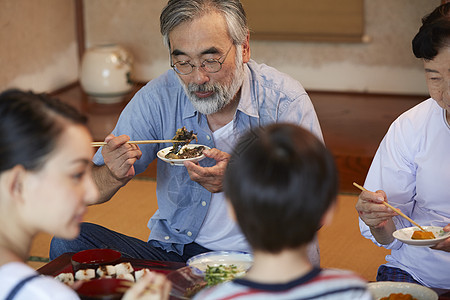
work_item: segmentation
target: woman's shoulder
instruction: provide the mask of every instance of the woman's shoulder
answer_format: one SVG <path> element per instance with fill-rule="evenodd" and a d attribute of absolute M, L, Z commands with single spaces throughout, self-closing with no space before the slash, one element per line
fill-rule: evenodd
<path fill-rule="evenodd" d="M 27 278 L 31 278 L 22 288 L 20 292 L 15 299 L 38 299 L 36 300 L 45 299 L 80 299 L 75 292 L 67 286 L 63 284 L 51 277 L 41 275 L 34 269 L 22 262 L 11 262 L 0 266 L 0 299 L 4 299 L 9 294 L 13 288 L 23 280 Z"/>

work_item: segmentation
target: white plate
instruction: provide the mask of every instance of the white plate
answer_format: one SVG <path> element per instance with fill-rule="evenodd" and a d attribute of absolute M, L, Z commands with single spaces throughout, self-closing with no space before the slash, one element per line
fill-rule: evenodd
<path fill-rule="evenodd" d="M 368 284 L 368 288 L 375 300 L 379 299 L 383 297 L 387 297 L 393 293 L 398 293 L 409 294 L 418 299 L 419 300 L 438 300 L 438 294 L 430 288 L 422 286 L 418 284 L 403 282 L 395 282 L 381 281 L 379 282 L 373 282 Z"/>
<path fill-rule="evenodd" d="M 406 244 L 416 246 L 425 246 L 430 247 L 445 239 L 450 237 L 450 232 L 443 232 L 442 227 L 434 226 L 420 226 L 426 230 L 433 232 L 436 238 L 434 239 L 423 239 L 425 240 L 410 239 L 414 231 L 421 230 L 417 227 L 411 227 L 405 228 L 398 230 L 393 233 L 394 238 L 395 238 Z"/>
<path fill-rule="evenodd" d="M 165 158 L 166 155 L 172 150 L 173 146 L 170 146 L 158 151 L 157 156 L 162 160 L 172 165 L 179 166 L 183 166 L 185 161 L 189 161 L 196 162 L 201 160 L 205 158 L 205 155 L 203 154 L 199 156 L 193 158 L 181 159 L 173 159 Z M 211 149 L 208 147 L 203 145 L 193 144 L 189 144 L 185 147 L 188 148 L 194 148 L 200 146 L 206 147 L 204 148 L 206 149 Z"/>
<path fill-rule="evenodd" d="M 241 269 L 245 272 L 252 266 L 253 262 L 253 257 L 250 253 L 238 251 L 213 251 L 205 253 L 192 257 L 186 262 L 187 266 L 191 267 L 193 273 L 200 276 L 204 276 L 204 274 L 208 266 L 214 266 L 225 265 L 223 266 L 235 265 L 239 269 Z"/>

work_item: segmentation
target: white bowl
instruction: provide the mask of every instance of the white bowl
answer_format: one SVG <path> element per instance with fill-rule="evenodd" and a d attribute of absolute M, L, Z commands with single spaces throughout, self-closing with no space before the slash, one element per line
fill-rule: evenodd
<path fill-rule="evenodd" d="M 228 266 L 233 265 L 245 272 L 252 266 L 253 262 L 253 257 L 250 253 L 239 251 L 213 251 L 211 252 L 203 253 L 190 258 L 186 261 L 187 266 L 191 267 L 192 271 L 195 275 L 204 276 L 206 270 L 208 266 L 217 266 L 221 265 Z"/>
<path fill-rule="evenodd" d="M 157 153 L 158 158 L 172 165 L 179 166 L 183 166 L 185 161 L 188 161 L 197 162 L 205 158 L 205 155 L 203 154 L 199 156 L 191 158 L 183 159 L 174 159 L 166 158 L 165 156 L 172 150 L 173 146 L 169 146 L 161 150 Z M 206 147 L 204 148 L 206 149 L 211 149 L 208 147 L 203 145 L 193 144 L 189 144 L 185 146 L 188 148 L 194 148 L 200 146 Z"/>
<path fill-rule="evenodd" d="M 368 283 L 368 288 L 375 300 L 379 299 L 383 297 L 387 297 L 393 293 L 398 293 L 409 294 L 418 299 L 419 300 L 438 300 L 438 294 L 430 288 L 418 284 L 403 282 L 397 282 L 382 281 L 378 282 Z"/>

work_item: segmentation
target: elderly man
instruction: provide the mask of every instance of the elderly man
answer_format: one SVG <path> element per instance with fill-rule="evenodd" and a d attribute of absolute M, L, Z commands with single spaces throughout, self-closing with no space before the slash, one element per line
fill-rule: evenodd
<path fill-rule="evenodd" d="M 250 59 L 249 31 L 244 10 L 239 0 L 170 0 L 163 10 L 160 19 L 161 32 L 170 53 L 171 70 L 151 81 L 138 92 L 123 111 L 113 132 L 105 140 L 108 144 L 98 151 L 94 158 L 94 176 L 102 196 L 99 203 L 107 201 L 123 186 L 137 174 L 144 171 L 156 157 L 157 152 L 168 145 L 156 144 L 138 146 L 127 144 L 128 140 L 164 139 L 171 138 L 178 128 L 184 127 L 197 133 L 198 143 L 212 148 L 203 152 L 207 158 L 198 163 L 185 162 L 184 167 L 174 166 L 158 160 L 157 169 L 157 189 L 158 209 L 147 224 L 151 231 L 148 242 L 125 236 L 94 224 L 83 223 L 80 238 L 74 241 L 52 240 L 50 255 L 52 259 L 65 252 L 107 247 L 119 250 L 126 256 L 138 258 L 173 261 L 185 261 L 194 255 L 214 250 L 229 250 L 250 251 L 249 246 L 239 228 L 228 216 L 226 204 L 222 191 L 222 179 L 233 145 L 241 134 L 256 127 L 277 122 L 290 122 L 302 126 L 323 140 L 319 123 L 311 101 L 301 84 L 285 74 L 265 65 L 259 64 Z M 319 263 L 317 240 L 310 247 L 310 259 L 315 265 Z"/>

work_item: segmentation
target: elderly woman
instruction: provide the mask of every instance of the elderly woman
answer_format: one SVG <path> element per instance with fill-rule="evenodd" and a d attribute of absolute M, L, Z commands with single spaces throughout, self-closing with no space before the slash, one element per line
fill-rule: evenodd
<path fill-rule="evenodd" d="M 414 225 L 383 205 L 381 201 L 387 201 L 420 225 L 435 225 L 444 227 L 444 231 L 450 231 L 450 85 L 450 2 L 441 6 L 422 19 L 423 23 L 412 42 L 414 55 L 423 60 L 427 85 L 431 97 L 404 113 L 392 124 L 377 151 L 365 181 L 365 188 L 373 192 L 364 191 L 360 194 L 356 207 L 360 217 L 360 228 L 363 236 L 371 240 L 377 245 L 391 250 L 391 254 L 386 256 L 387 263 L 378 268 L 377 281 L 402 281 L 418 283 L 426 286 L 446 289 L 450 289 L 450 237 L 433 247 L 419 247 L 407 245 L 393 238 L 392 233 L 396 230 Z"/>

